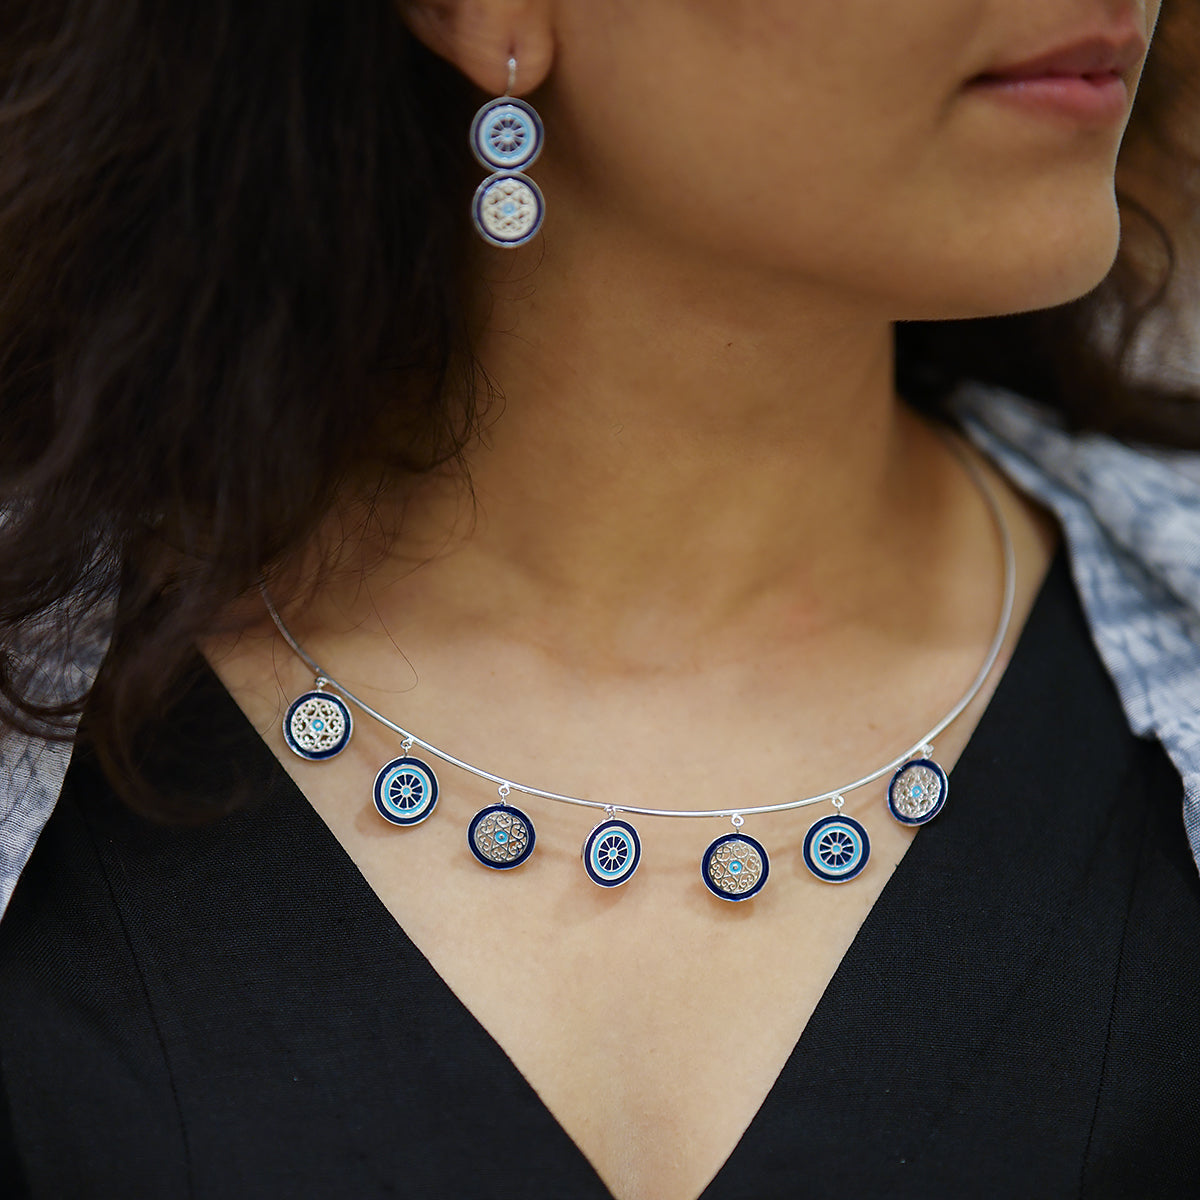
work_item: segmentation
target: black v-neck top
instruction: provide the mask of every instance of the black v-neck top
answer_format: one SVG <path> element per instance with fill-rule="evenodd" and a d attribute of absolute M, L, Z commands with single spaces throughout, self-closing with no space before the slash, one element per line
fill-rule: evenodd
<path fill-rule="evenodd" d="M 416 949 L 211 674 L 187 694 L 158 748 L 173 787 L 211 805 L 248 780 L 258 801 L 203 828 L 154 825 L 126 811 L 85 756 L 79 756 L 0 930 L 0 1190 L 5 1196 L 158 1198 L 395 1197 L 461 1200 L 600 1200 L 610 1193 L 517 1070 Z M 917 837 L 858 934 L 757 1116 L 704 1198 L 843 1197 L 1132 1198 L 1200 1196 L 1200 888 L 1180 820 L 1180 781 L 1157 745 L 1134 739 L 1090 643 L 1063 562 L 1053 568 L 992 703 L 953 773 L 950 803 Z M 212 733 L 222 752 L 197 756 L 180 748 L 184 729 Z"/>

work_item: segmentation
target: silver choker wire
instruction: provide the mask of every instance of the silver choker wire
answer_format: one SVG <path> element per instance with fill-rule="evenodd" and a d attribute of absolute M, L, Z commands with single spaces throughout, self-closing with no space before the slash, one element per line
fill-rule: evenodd
<path fill-rule="evenodd" d="M 379 816 L 398 827 L 415 826 L 432 816 L 441 788 L 432 766 L 411 752 L 416 749 L 497 786 L 498 801 L 477 812 L 467 828 L 467 846 L 478 862 L 493 870 L 510 870 L 523 864 L 535 850 L 536 832 L 530 816 L 507 801 L 511 793 L 601 811 L 605 817 L 590 833 L 582 848 L 583 869 L 594 883 L 607 889 L 627 883 L 641 863 L 641 840 L 627 817 L 700 819 L 714 817 L 730 819 L 733 830 L 710 843 L 701 860 L 701 879 L 712 894 L 729 902 L 750 899 L 766 885 L 771 863 L 764 845 L 741 830 L 746 817 L 790 811 L 829 801 L 835 813 L 817 820 L 804 836 L 803 855 L 807 868 L 822 881 L 841 884 L 859 876 L 869 860 L 870 841 L 865 827 L 842 812 L 845 796 L 890 775 L 886 799 L 891 816 L 906 826 L 925 825 L 943 809 L 948 793 L 947 773 L 933 760 L 934 740 L 962 714 L 984 685 L 1004 645 L 1012 616 L 1016 578 L 1015 551 L 1001 506 L 976 464 L 951 445 L 990 511 L 1002 545 L 1004 584 L 999 621 L 980 668 L 961 698 L 937 723 L 899 755 L 857 779 L 824 792 L 781 803 L 717 809 L 679 810 L 610 803 L 553 792 L 500 776 L 450 754 L 383 715 L 331 676 L 303 649 L 282 620 L 265 588 L 260 589 L 267 609 L 282 638 L 314 675 L 314 687 L 291 702 L 282 723 L 287 747 L 306 761 L 327 761 L 344 751 L 354 730 L 350 704 L 400 737 L 402 753 L 378 770 L 372 793 Z"/>

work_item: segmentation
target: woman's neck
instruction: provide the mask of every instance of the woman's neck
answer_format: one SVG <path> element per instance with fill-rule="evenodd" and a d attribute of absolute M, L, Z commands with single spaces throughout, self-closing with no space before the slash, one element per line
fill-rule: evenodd
<path fill-rule="evenodd" d="M 405 509 L 404 552 L 376 578 L 375 601 L 386 605 L 392 582 L 402 586 L 406 602 L 471 621 L 511 620 L 515 637 L 559 623 L 563 654 L 620 644 L 641 663 L 658 650 L 677 656 L 676 638 L 694 643 L 742 616 L 757 620 L 775 599 L 786 605 L 788 623 L 815 631 L 874 601 L 880 583 L 919 547 L 934 559 L 961 520 L 945 503 L 972 490 L 952 456 L 894 397 L 891 328 L 885 319 L 823 291 L 758 272 L 688 268 L 644 247 L 556 249 L 541 261 L 526 253 L 485 259 L 490 303 L 477 343 L 478 358 L 503 398 L 488 414 L 486 435 L 469 455 L 472 507 L 466 522 L 462 489 L 433 482 Z M 973 528 L 987 536 L 987 516 L 976 505 Z"/>

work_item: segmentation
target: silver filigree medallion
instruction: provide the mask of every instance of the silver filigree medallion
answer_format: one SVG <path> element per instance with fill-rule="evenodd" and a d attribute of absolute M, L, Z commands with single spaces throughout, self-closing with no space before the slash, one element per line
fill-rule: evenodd
<path fill-rule="evenodd" d="M 918 758 L 905 763 L 893 776 L 888 789 L 888 807 L 894 818 L 903 824 L 920 825 L 932 820 L 943 809 L 948 793 L 948 778 L 943 769 L 930 758 Z"/>
<path fill-rule="evenodd" d="M 526 861 L 534 849 L 535 833 L 532 822 L 524 812 L 504 802 L 481 809 L 471 821 L 467 833 L 468 848 L 479 862 L 492 869 L 505 870 L 517 867 Z"/>
<path fill-rule="evenodd" d="M 766 883 L 769 872 L 769 859 L 763 844 L 740 831 L 722 836 L 709 845 L 702 860 L 702 877 L 705 884 L 714 895 L 726 900 L 741 901 L 755 896 Z"/>
<path fill-rule="evenodd" d="M 283 721 L 283 734 L 287 745 L 298 756 L 310 761 L 320 761 L 336 756 L 349 744 L 353 725 L 351 713 L 346 703 L 335 694 L 319 689 L 303 694 L 290 704 Z"/>

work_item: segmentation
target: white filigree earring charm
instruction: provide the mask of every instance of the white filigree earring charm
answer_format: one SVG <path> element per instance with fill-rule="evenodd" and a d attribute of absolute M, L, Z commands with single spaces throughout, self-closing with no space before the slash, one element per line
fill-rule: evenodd
<path fill-rule="evenodd" d="M 541 119 L 531 105 L 510 95 L 516 82 L 517 64 L 514 57 L 508 61 L 508 83 L 505 95 L 486 104 L 478 111 L 472 123 L 470 139 L 473 152 L 480 163 L 493 172 L 476 190 L 472 210 L 475 227 L 482 238 L 493 245 L 510 248 L 525 244 L 536 235 L 544 220 L 545 204 L 540 188 L 522 172 L 536 160 L 543 146 L 544 132 Z"/>

